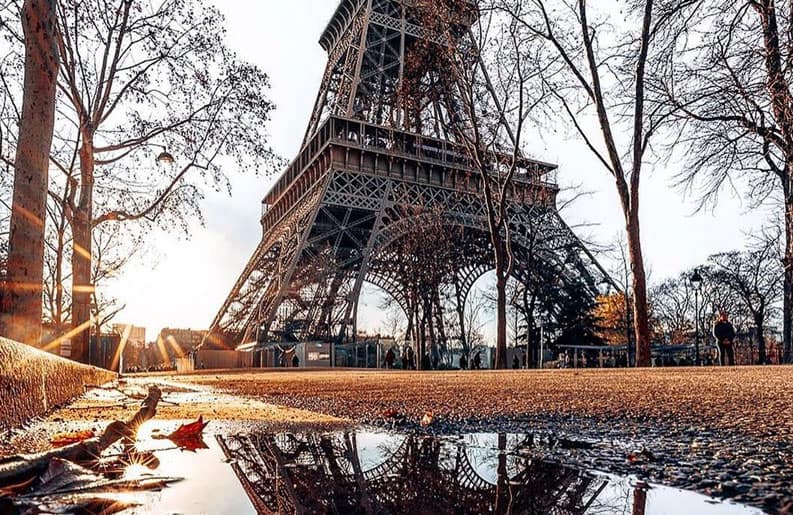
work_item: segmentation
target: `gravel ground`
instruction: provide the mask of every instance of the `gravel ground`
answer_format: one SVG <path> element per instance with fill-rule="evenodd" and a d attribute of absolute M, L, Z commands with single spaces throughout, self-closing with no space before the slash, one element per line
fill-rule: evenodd
<path fill-rule="evenodd" d="M 793 501 L 793 367 L 746 367 L 738 368 L 468 372 L 398 372 L 346 370 L 342 371 L 223 373 L 214 372 L 170 378 L 182 382 L 203 385 L 267 403 L 302 409 L 376 426 L 444 433 L 483 431 L 531 432 L 558 438 L 550 458 L 607 472 L 638 475 L 650 480 L 758 506 L 771 513 L 788 512 Z M 419 422 L 428 411 L 433 411 L 433 423 L 423 429 Z"/>

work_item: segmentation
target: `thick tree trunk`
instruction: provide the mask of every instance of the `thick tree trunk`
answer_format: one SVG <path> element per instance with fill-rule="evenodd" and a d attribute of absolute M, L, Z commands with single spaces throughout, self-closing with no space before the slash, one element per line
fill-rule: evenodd
<path fill-rule="evenodd" d="M 468 343 L 466 335 L 465 304 L 466 299 L 463 297 L 463 293 L 460 288 L 459 279 L 455 276 L 454 284 L 456 304 L 456 311 L 458 318 L 460 343 L 463 354 L 467 356 L 468 352 Z"/>
<path fill-rule="evenodd" d="M 81 183 L 79 202 L 72 221 L 73 242 L 72 265 L 73 269 L 72 292 L 73 303 L 72 314 L 72 326 L 75 333 L 72 339 L 72 359 L 85 363 L 89 362 L 89 347 L 91 323 L 91 311 L 90 307 L 93 290 L 91 279 L 92 247 L 92 211 L 93 203 L 92 198 L 94 178 L 94 166 L 93 143 L 92 135 L 84 131 L 83 138 L 83 144 L 80 149 Z"/>
<path fill-rule="evenodd" d="M 627 217 L 626 227 L 628 248 L 632 277 L 633 299 L 633 311 L 634 333 L 637 351 L 636 360 L 636 367 L 648 367 L 651 363 L 650 335 L 649 322 L 649 311 L 647 301 L 647 295 L 646 274 L 644 269 L 638 217 L 636 210 L 632 210 Z"/>
<path fill-rule="evenodd" d="M 495 364 L 496 369 L 507 369 L 507 311 L 506 307 L 507 301 L 507 295 L 506 291 L 507 281 L 506 275 L 497 263 L 496 272 L 497 306 L 497 334 Z"/>
<path fill-rule="evenodd" d="M 24 0 L 21 17 L 25 39 L 25 71 L 22 110 L 15 164 L 15 173 L 10 230 L 7 282 L 10 290 L 2 307 L 0 333 L 14 340 L 33 345 L 41 344 L 44 240 L 49 158 L 54 126 L 56 85 L 59 63 L 56 40 L 55 0 Z"/>
<path fill-rule="evenodd" d="M 786 184 L 785 229 L 785 245 L 784 268 L 783 299 L 783 363 L 791 363 L 793 356 L 793 246 L 793 196 L 791 196 L 791 187 Z"/>

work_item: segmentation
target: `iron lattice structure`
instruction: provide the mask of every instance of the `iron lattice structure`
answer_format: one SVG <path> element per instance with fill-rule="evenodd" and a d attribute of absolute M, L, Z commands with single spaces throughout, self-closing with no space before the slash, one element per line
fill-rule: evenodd
<path fill-rule="evenodd" d="M 210 330 L 214 336 L 236 344 L 277 337 L 289 340 L 327 339 L 337 341 L 355 332 L 357 304 L 364 281 L 382 287 L 407 310 L 409 299 L 405 277 L 388 264 L 395 251 L 393 243 L 408 234 L 431 213 L 441 212 L 445 223 L 461 229 L 454 276 L 446 279 L 462 288 L 463 301 L 477 278 L 493 267 L 481 177 L 468 159 L 466 151 L 443 133 L 456 108 L 443 98 L 413 99 L 406 103 L 399 92 L 410 47 L 434 36 L 418 24 L 411 12 L 410 0 L 342 0 L 320 41 L 330 56 L 301 151 L 262 201 L 262 240 L 214 320 Z M 556 166 L 525 158 L 510 187 L 509 196 L 511 238 L 516 259 L 515 276 L 521 281 L 529 272 L 528 261 L 540 259 L 562 280 L 576 281 L 595 296 L 608 278 L 556 211 L 557 186 L 549 180 Z"/>
<path fill-rule="evenodd" d="M 259 434 L 218 437 L 219 442 L 258 513 L 356 513 L 369 514 L 414 513 L 452 514 L 511 513 L 546 515 L 580 515 L 602 504 L 599 497 L 608 483 L 604 477 L 545 461 L 531 455 L 538 446 L 532 435 L 499 435 L 499 448 L 490 450 L 490 461 L 482 462 L 482 455 L 472 459 L 466 446 L 429 437 L 406 435 L 391 444 L 381 444 L 379 450 L 384 459 L 373 466 L 364 464 L 355 433 L 313 434 Z M 495 478 L 485 479 L 479 472 L 489 468 L 495 469 Z"/>

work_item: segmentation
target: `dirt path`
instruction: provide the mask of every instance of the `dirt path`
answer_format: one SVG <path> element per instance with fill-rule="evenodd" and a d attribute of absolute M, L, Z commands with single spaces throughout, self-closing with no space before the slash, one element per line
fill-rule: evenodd
<path fill-rule="evenodd" d="M 436 418 L 452 421 L 528 415 L 566 415 L 702 427 L 784 439 L 793 442 L 793 367 L 742 367 L 738 368 L 677 368 L 630 370 L 589 370 L 474 372 L 327 371 L 299 372 L 210 373 L 171 378 L 183 383 L 207 386 L 268 403 L 293 407 L 359 421 L 378 419 L 385 410 L 394 410 L 416 420 L 432 409 Z"/>

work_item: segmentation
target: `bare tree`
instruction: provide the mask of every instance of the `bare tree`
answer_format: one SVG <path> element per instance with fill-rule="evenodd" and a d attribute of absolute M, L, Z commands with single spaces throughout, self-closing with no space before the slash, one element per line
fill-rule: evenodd
<path fill-rule="evenodd" d="M 202 0 L 147 2 L 139 0 L 89 1 L 61 0 L 57 17 L 62 28 L 57 43 L 62 62 L 59 82 L 59 137 L 64 153 L 52 156 L 64 182 L 73 184 L 74 198 L 51 192 L 67 213 L 73 234 L 72 266 L 73 327 L 79 333 L 73 342 L 77 360 L 86 360 L 91 298 L 96 286 L 91 282 L 92 260 L 92 232 L 103 224 L 135 221 L 145 229 L 155 224 L 187 230 L 192 220 L 201 220 L 200 204 L 204 183 L 222 191 L 230 188 L 219 158 L 228 155 L 241 170 L 267 167 L 274 160 L 265 131 L 272 105 L 265 96 L 268 86 L 267 76 L 255 67 L 239 61 L 225 44 L 222 14 Z M 155 170 L 155 159 L 164 165 Z"/>
<path fill-rule="evenodd" d="M 625 225 L 630 266 L 634 334 L 637 345 L 637 364 L 645 367 L 650 365 L 650 331 L 646 274 L 641 241 L 639 209 L 641 176 L 653 138 L 669 114 L 662 103 L 648 103 L 648 69 L 658 64 L 657 56 L 668 42 L 669 21 L 671 14 L 691 2 L 639 1 L 631 3 L 625 23 L 607 25 L 608 13 L 591 6 L 584 0 L 494 0 L 494 7 L 508 13 L 516 23 L 545 43 L 545 57 L 553 64 L 544 72 L 544 81 L 559 109 L 548 109 L 556 119 L 558 112 L 566 113 L 575 131 L 614 180 Z M 589 130 L 591 120 L 595 121 L 596 130 Z"/>
<path fill-rule="evenodd" d="M 753 248 L 743 252 L 736 251 L 717 254 L 709 258 L 712 268 L 711 279 L 720 287 L 730 292 L 739 302 L 750 317 L 754 329 L 758 347 L 758 362 L 764 365 L 766 361 L 766 344 L 765 335 L 767 324 L 774 315 L 778 306 L 777 302 L 781 299 L 784 273 L 782 269 L 777 234 L 776 238 L 764 238 Z"/>
<path fill-rule="evenodd" d="M 504 16 L 499 17 L 478 8 L 484 3 L 461 0 L 430 1 L 420 0 L 417 4 L 421 24 L 436 34 L 443 43 L 428 41 L 413 49 L 406 65 L 410 79 L 403 88 L 424 88 L 423 94 L 407 94 L 406 98 L 445 98 L 453 110 L 444 119 L 444 131 L 464 148 L 472 167 L 479 173 L 496 278 L 496 347 L 495 368 L 507 368 L 506 352 L 507 338 L 507 281 L 512 273 L 515 261 L 511 246 L 510 202 L 514 189 L 513 179 L 520 174 L 539 180 L 540 172 L 529 164 L 524 142 L 529 118 L 544 98 L 545 92 L 538 84 L 538 65 L 543 62 L 534 55 L 531 35 Z"/>
<path fill-rule="evenodd" d="M 768 201 L 779 204 L 785 220 L 783 331 L 785 361 L 791 362 L 793 347 L 793 94 L 790 85 L 790 65 L 793 60 L 793 21 L 790 6 L 780 7 L 773 0 L 720 0 L 711 2 L 701 2 L 693 9 L 676 19 L 681 28 L 675 41 L 674 54 L 669 57 L 669 66 L 658 78 L 658 87 L 676 108 L 680 131 L 675 143 L 686 143 L 686 170 L 680 177 L 681 182 L 702 195 L 703 205 L 718 200 L 719 193 L 726 188 L 743 193 L 756 205 Z"/>
<path fill-rule="evenodd" d="M 18 141 L 16 151 L 14 188 L 10 229 L 6 285 L 7 295 L 3 300 L 0 333 L 12 339 L 38 346 L 41 340 L 42 284 L 44 245 L 44 226 L 48 180 L 48 163 L 54 127 L 56 86 L 59 64 L 56 43 L 58 35 L 55 0 L 26 0 L 16 14 L 21 18 L 24 37 L 25 58 L 23 96 Z"/>
<path fill-rule="evenodd" d="M 405 214 L 421 221 L 381 251 L 374 265 L 380 275 L 398 278 L 402 304 L 407 316 L 406 338 L 413 340 L 418 357 L 422 357 L 428 351 L 439 357 L 445 354 L 448 342 L 442 290 L 443 286 L 450 283 L 455 271 L 455 262 L 461 251 L 460 242 L 464 241 L 462 227 L 446 217 L 441 210 L 416 208 Z"/>

